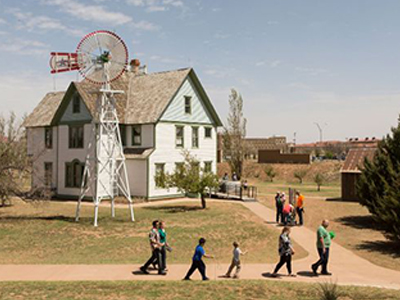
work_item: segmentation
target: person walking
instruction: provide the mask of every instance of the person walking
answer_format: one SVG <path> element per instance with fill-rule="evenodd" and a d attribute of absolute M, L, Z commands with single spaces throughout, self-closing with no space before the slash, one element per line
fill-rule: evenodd
<path fill-rule="evenodd" d="M 159 228 L 158 230 L 160 238 L 160 242 L 162 245 L 160 249 L 161 265 L 161 269 L 165 272 L 167 271 L 166 262 L 166 253 L 168 249 L 171 249 L 168 243 L 167 244 L 167 240 L 166 236 L 167 236 L 165 229 L 165 223 L 164 221 L 160 221 L 159 224 Z"/>
<path fill-rule="evenodd" d="M 209 279 L 206 275 L 206 266 L 202 259 L 202 257 L 209 258 L 213 258 L 213 256 L 209 255 L 207 255 L 204 249 L 204 244 L 205 246 L 206 240 L 203 238 L 199 238 L 199 243 L 195 250 L 192 260 L 192 264 L 189 270 L 184 278 L 184 280 L 191 280 L 190 277 L 194 272 L 194 271 L 198 269 L 202 277 L 202 280 L 209 280 Z"/>
<path fill-rule="evenodd" d="M 291 266 L 292 257 L 295 253 L 294 249 L 291 242 L 290 235 L 290 231 L 291 231 L 290 227 L 285 226 L 283 229 L 279 238 L 279 247 L 278 249 L 280 257 L 280 260 L 276 266 L 272 274 L 273 278 L 278 276 L 278 272 L 283 265 L 286 264 L 288 275 L 294 277 L 297 275 L 293 274 L 292 273 L 292 264 Z"/>
<path fill-rule="evenodd" d="M 304 197 L 301 193 L 300 195 L 300 191 L 298 191 L 296 192 L 297 198 L 296 207 L 296 211 L 299 218 L 299 225 L 301 226 L 303 225 L 303 221 L 304 205 Z"/>
<path fill-rule="evenodd" d="M 283 205 L 281 197 L 281 193 L 278 191 L 276 194 L 275 198 L 276 210 L 276 223 L 280 223 L 283 222 L 283 214 L 282 216 Z"/>
<path fill-rule="evenodd" d="M 140 269 L 144 274 L 150 274 L 147 270 L 151 263 L 152 264 L 157 264 L 158 268 L 158 274 L 161 275 L 166 275 L 166 273 L 162 268 L 161 258 L 161 254 L 160 250 L 163 245 L 160 241 L 160 237 L 158 229 L 159 222 L 156 219 L 152 224 L 152 228 L 149 234 L 149 238 L 150 246 L 152 250 L 152 255 L 148 260 Z"/>
<path fill-rule="evenodd" d="M 327 229 L 329 225 L 329 221 L 327 220 L 323 220 L 321 226 L 318 228 L 317 233 L 317 249 L 319 256 L 320 257 L 318 261 L 311 266 L 312 272 L 313 270 L 314 275 L 318 275 L 317 271 L 320 266 L 322 266 L 321 276 L 322 275 L 332 275 L 328 270 L 328 265 L 330 252 L 331 240 L 331 236 L 327 230 Z"/>
<path fill-rule="evenodd" d="M 239 247 L 239 243 L 235 242 L 233 244 L 234 249 L 233 252 L 233 256 L 231 264 L 228 269 L 227 274 L 226 272 L 225 277 L 231 278 L 231 273 L 236 266 L 236 268 L 235 275 L 232 277 L 238 279 L 241 268 L 241 264 L 240 257 L 242 255 L 244 255 L 248 252 L 242 252 Z"/>

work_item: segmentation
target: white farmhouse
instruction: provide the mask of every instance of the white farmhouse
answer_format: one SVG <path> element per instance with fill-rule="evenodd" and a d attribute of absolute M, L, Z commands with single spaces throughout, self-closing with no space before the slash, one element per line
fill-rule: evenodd
<path fill-rule="evenodd" d="M 217 127 L 223 125 L 193 69 L 189 68 L 157 73 L 145 74 L 134 71 L 125 72 L 123 76 L 112 84 L 113 89 L 124 91 L 126 93 L 117 95 L 117 109 L 121 125 L 121 133 L 126 159 L 131 192 L 132 196 L 150 199 L 174 197 L 181 196 L 176 189 L 164 189 L 157 187 L 154 179 L 156 172 L 173 172 L 178 165 L 183 162 L 182 150 L 186 149 L 199 160 L 203 167 L 216 173 L 217 145 Z M 48 93 L 24 122 L 27 129 L 28 153 L 32 158 L 33 169 L 32 188 L 51 187 L 59 198 L 75 198 L 79 196 L 83 170 L 88 144 L 91 138 L 92 129 L 91 124 L 92 118 L 96 118 L 96 109 L 99 86 L 83 82 L 72 82 L 66 92 Z"/>

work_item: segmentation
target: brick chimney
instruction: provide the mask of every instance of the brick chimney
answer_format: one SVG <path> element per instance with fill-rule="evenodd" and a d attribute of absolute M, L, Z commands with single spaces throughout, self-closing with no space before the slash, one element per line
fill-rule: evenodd
<path fill-rule="evenodd" d="M 133 72 L 135 74 L 139 74 L 139 71 L 140 63 L 139 59 L 132 59 L 130 62 L 131 72 Z"/>

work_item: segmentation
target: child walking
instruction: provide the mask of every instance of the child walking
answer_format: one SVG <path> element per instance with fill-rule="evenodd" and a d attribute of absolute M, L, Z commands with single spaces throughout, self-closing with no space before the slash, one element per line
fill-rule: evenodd
<path fill-rule="evenodd" d="M 240 257 L 241 255 L 245 255 L 247 252 L 248 251 L 243 252 L 240 250 L 239 245 L 237 242 L 234 242 L 233 245 L 234 249 L 233 252 L 233 256 L 231 264 L 225 276 L 226 277 L 230 278 L 231 277 L 231 273 L 236 266 L 236 270 L 235 273 L 233 277 L 234 278 L 238 279 L 241 268 L 241 264 Z"/>
<path fill-rule="evenodd" d="M 206 241 L 204 238 L 200 238 L 198 246 L 196 247 L 194 255 L 192 259 L 192 264 L 188 272 L 184 278 L 184 280 L 190 280 L 190 276 L 194 273 L 194 271 L 198 269 L 202 277 L 202 280 L 209 280 L 209 279 L 206 275 L 206 266 L 203 261 L 201 257 L 210 258 L 214 258 L 213 256 L 209 255 L 206 254 L 204 248 L 203 248 Z"/>

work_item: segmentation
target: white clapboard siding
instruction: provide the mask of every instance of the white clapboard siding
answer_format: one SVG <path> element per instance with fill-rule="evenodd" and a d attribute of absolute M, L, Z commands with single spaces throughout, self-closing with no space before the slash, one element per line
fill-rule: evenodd
<path fill-rule="evenodd" d="M 52 187 L 56 187 L 57 179 L 57 147 L 58 143 L 57 140 L 57 127 L 52 127 L 52 148 L 50 149 L 45 148 L 45 127 L 36 127 L 32 128 L 27 128 L 27 154 L 31 157 L 32 165 L 32 188 L 41 188 L 45 186 L 44 175 L 45 177 L 44 166 L 45 162 L 50 162 L 53 164 L 52 179 Z"/>
<path fill-rule="evenodd" d="M 89 142 L 91 137 L 92 131 L 92 124 L 84 124 L 84 147 L 81 149 L 69 149 L 69 130 L 67 125 L 59 125 L 59 136 L 60 138 L 58 158 L 58 167 L 59 173 L 57 187 L 57 192 L 59 195 L 63 195 L 80 196 L 80 188 L 69 188 L 65 187 L 65 176 L 66 174 L 65 165 L 67 162 L 71 162 L 76 159 L 83 163 L 85 163 L 86 156 Z M 86 196 L 91 196 L 90 191 Z M 92 147 L 93 150 L 96 147 Z"/>
<path fill-rule="evenodd" d="M 126 147 L 135 148 L 150 148 L 154 147 L 153 143 L 154 139 L 153 132 L 154 125 L 152 124 L 144 124 L 140 126 L 142 131 L 141 136 L 141 145 L 133 146 L 132 143 L 132 126 L 134 125 L 126 125 Z"/>
<path fill-rule="evenodd" d="M 130 187 L 130 191 L 132 196 L 143 197 L 147 197 L 147 160 L 143 159 L 144 160 L 132 159 L 128 159 L 126 162 Z"/>
<path fill-rule="evenodd" d="M 181 122 L 202 123 L 212 123 L 212 119 L 203 104 L 200 97 L 191 80 L 188 77 L 184 82 L 182 86 L 171 102 L 162 116 L 160 120 L 163 121 Z M 185 114 L 185 96 L 191 96 L 191 114 Z"/>
<path fill-rule="evenodd" d="M 175 168 L 175 163 L 179 162 L 183 162 L 182 149 L 176 148 L 175 143 L 176 124 L 159 122 L 156 126 L 156 148 L 149 159 L 149 198 L 155 197 L 173 195 L 179 192 L 174 188 L 168 190 L 156 187 L 154 178 L 155 174 L 155 163 L 165 163 L 165 172 L 174 172 Z M 195 156 L 200 162 L 202 167 L 204 167 L 204 162 L 212 162 L 212 169 L 214 173 L 216 170 L 216 131 L 214 126 L 212 130 L 212 138 L 204 138 L 204 126 L 199 126 L 199 148 L 192 148 L 192 125 L 184 125 L 184 149 L 189 150 L 191 154 Z"/>

